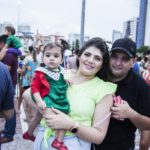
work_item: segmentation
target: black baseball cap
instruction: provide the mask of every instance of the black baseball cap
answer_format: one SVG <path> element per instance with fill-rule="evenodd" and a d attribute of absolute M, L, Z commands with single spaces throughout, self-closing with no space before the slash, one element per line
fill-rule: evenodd
<path fill-rule="evenodd" d="M 113 44 L 111 49 L 111 53 L 115 51 L 122 51 L 126 53 L 129 57 L 135 57 L 136 55 L 136 43 L 132 40 L 128 38 L 123 38 L 116 40 Z"/>

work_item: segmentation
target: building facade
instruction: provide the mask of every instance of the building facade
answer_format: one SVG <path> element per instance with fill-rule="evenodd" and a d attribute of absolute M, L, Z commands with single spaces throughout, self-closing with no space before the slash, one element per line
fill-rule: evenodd
<path fill-rule="evenodd" d="M 70 45 L 72 45 L 72 42 L 73 44 L 76 40 L 80 41 L 80 34 L 76 33 L 69 33 L 69 35 L 68 40 Z M 84 36 L 84 40 L 83 43 L 84 43 L 90 39 L 90 37 L 88 36 Z"/>
<path fill-rule="evenodd" d="M 113 42 L 118 39 L 123 38 L 123 33 L 119 31 L 115 30 L 113 30 L 112 38 L 112 42 Z"/>
<path fill-rule="evenodd" d="M 123 36 L 129 38 L 130 38 L 134 41 L 136 42 L 137 32 L 137 25 L 138 19 L 136 18 L 132 18 L 134 19 L 129 20 L 125 22 L 124 21 L 123 30 Z"/>
<path fill-rule="evenodd" d="M 150 46 L 150 0 L 148 0 L 147 5 L 147 9 L 146 18 L 145 31 L 145 36 L 144 45 L 146 45 Z"/>
<path fill-rule="evenodd" d="M 140 9 L 139 18 L 138 25 L 137 40 L 137 46 L 138 48 L 144 45 L 149 43 L 150 45 L 150 40 L 149 42 L 147 38 L 149 33 L 148 33 L 150 29 L 149 29 L 150 27 L 148 27 L 150 23 L 150 22 L 147 21 L 150 21 L 149 16 L 148 10 L 149 11 L 150 11 L 148 7 L 150 7 L 150 0 L 140 0 Z"/>

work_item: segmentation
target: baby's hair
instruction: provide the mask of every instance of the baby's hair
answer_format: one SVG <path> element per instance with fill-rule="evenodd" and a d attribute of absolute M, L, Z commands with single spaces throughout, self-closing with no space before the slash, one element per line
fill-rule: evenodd
<path fill-rule="evenodd" d="M 9 33 L 10 31 L 13 36 L 16 32 L 14 27 L 12 26 L 6 26 L 5 28 Z"/>
<path fill-rule="evenodd" d="M 45 51 L 53 48 L 60 48 L 61 50 L 62 57 L 63 59 L 65 49 L 59 44 L 57 43 L 51 43 L 47 44 L 44 48 L 43 53 L 44 55 Z"/>

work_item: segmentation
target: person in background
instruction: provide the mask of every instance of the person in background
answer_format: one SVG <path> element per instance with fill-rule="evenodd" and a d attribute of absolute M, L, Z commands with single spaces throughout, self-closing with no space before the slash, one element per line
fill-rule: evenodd
<path fill-rule="evenodd" d="M 14 114 L 14 93 L 11 77 L 8 69 L 7 66 L 0 62 L 0 77 L 1 81 L 0 88 L 0 121 L 2 116 L 3 117 L 6 119 L 6 120 L 11 118 Z M 1 148 L 1 132 L 0 134 L 0 150 Z"/>
<path fill-rule="evenodd" d="M 0 88 L 0 116 L 2 117 L 6 117 L 4 118 L 9 119 L 13 116 L 14 112 L 14 93 L 11 77 L 8 69 L 6 65 L 0 62 L 0 77 L 1 81 Z"/>
<path fill-rule="evenodd" d="M 110 115 L 110 109 L 113 103 L 112 99 L 112 95 L 116 89 L 116 85 L 108 82 L 103 81 L 102 79 L 98 77 L 102 72 L 105 68 L 105 62 L 108 57 L 108 51 L 106 43 L 100 38 L 95 38 L 89 39 L 81 49 L 78 54 L 77 64 L 78 70 L 74 73 L 68 72 L 65 77 L 70 81 L 71 85 L 69 86 L 67 91 L 67 95 L 70 105 L 70 112 L 68 116 L 65 114 L 54 108 L 51 109 L 57 114 L 51 115 L 44 115 L 44 119 L 45 119 L 48 126 L 52 129 L 58 130 L 60 129 L 68 131 L 64 137 L 64 142 L 66 146 L 67 146 L 69 150 L 90 150 L 92 142 L 97 143 L 101 143 L 105 137 L 109 123 Z M 52 148 L 50 145 L 46 146 L 44 141 L 48 141 L 50 144 L 55 138 L 54 134 L 44 136 L 44 131 L 48 128 L 43 124 L 41 124 L 34 144 L 34 149 L 45 150 L 51 150 Z M 25 98 L 31 103 L 30 91 L 26 91 L 24 94 L 24 98 Z"/>
<path fill-rule="evenodd" d="M 146 130 L 148 131 L 145 131 L 141 132 L 140 145 L 140 150 L 148 150 L 150 147 L 150 131 Z M 145 64 L 145 68 L 142 75 L 146 83 L 150 86 L 150 51 L 149 49 L 146 53 L 147 58 L 147 62 Z"/>
<path fill-rule="evenodd" d="M 33 79 L 34 71 L 38 65 L 37 59 L 36 56 L 36 51 L 35 51 L 33 46 L 29 46 L 28 50 L 28 54 L 25 58 L 22 63 L 22 70 L 21 68 L 20 72 L 22 75 L 22 81 L 23 93 L 26 89 L 30 88 L 32 79 Z M 32 118 L 33 117 L 32 112 L 33 109 L 29 106 L 28 105 L 26 102 L 24 106 L 25 106 L 26 113 L 26 117 L 25 121 L 29 122 Z M 20 103 L 21 105 L 21 102 Z"/>
<path fill-rule="evenodd" d="M 138 56 L 136 56 L 134 62 L 133 67 L 133 71 L 138 74 L 141 75 L 140 65 L 138 61 Z"/>
<path fill-rule="evenodd" d="M 23 66 L 23 60 L 25 59 L 26 55 L 23 55 L 19 57 L 18 66 L 18 72 L 17 70 L 18 74 L 18 80 L 17 78 L 18 82 L 18 90 L 17 88 L 18 92 L 17 90 L 18 93 L 15 94 L 18 95 L 18 111 L 17 109 L 18 113 L 20 111 L 20 107 L 22 100 L 22 95 L 24 91 L 23 87 L 22 86 L 22 75 L 21 71 Z"/>
<path fill-rule="evenodd" d="M 62 64 L 62 68 L 63 66 L 66 70 L 67 66 L 67 61 L 68 57 L 72 55 L 71 50 L 69 50 L 69 44 L 66 40 L 62 39 L 59 39 L 58 44 L 59 42 L 62 46 L 63 44 L 63 46 L 65 49 L 64 55 L 64 59 Z"/>
<path fill-rule="evenodd" d="M 16 32 L 14 27 L 10 26 L 6 26 L 5 29 L 5 35 L 8 36 L 7 40 L 4 47 L 3 48 L 0 53 L 0 60 L 2 60 L 5 55 L 7 51 L 13 53 L 17 54 L 17 56 L 21 56 L 22 55 L 21 50 L 22 45 L 20 40 L 16 37 L 14 36 L 15 32 Z"/>
<path fill-rule="evenodd" d="M 22 83 L 23 81 L 22 85 L 24 89 L 25 89 L 29 88 L 32 80 L 35 68 L 39 65 L 38 64 L 36 56 L 36 51 L 35 51 L 33 46 L 29 46 L 28 50 L 28 54 L 25 58 L 22 63 L 22 69 L 21 71 L 23 75 Z"/>
<path fill-rule="evenodd" d="M 44 45 L 39 45 L 36 49 L 36 54 L 38 63 L 41 64 L 42 62 L 43 53 Z"/>
<path fill-rule="evenodd" d="M 2 62 L 6 65 L 10 72 L 13 85 L 13 94 L 15 95 L 17 80 L 17 72 L 18 62 L 18 58 L 17 60 L 18 53 L 13 52 L 15 53 L 6 52 L 6 53 L 1 61 Z M 16 113 L 15 109 L 13 115 L 10 119 L 6 119 L 4 130 L 0 131 L 2 135 L 1 139 L 1 143 L 5 143 L 8 142 L 13 141 L 13 138 L 15 134 L 16 124 Z M 0 37 L 0 50 L 2 50 L 5 45 L 8 36 L 4 35 L 3 35 L 1 36 Z"/>
<path fill-rule="evenodd" d="M 77 58 L 77 57 L 79 50 L 74 50 L 73 49 L 72 54 L 69 58 L 68 56 L 67 63 L 67 69 L 69 69 L 76 70 L 77 68 L 76 62 Z"/>
<path fill-rule="evenodd" d="M 117 98 L 117 100 L 111 108 L 112 114 L 107 134 L 103 142 L 99 145 L 94 145 L 93 150 L 134 150 L 135 132 L 137 128 L 141 130 L 142 134 L 146 131 L 143 130 L 150 130 L 150 87 L 145 83 L 144 79 L 135 73 L 132 68 L 136 54 L 136 43 L 130 39 L 126 38 L 122 38 L 115 41 L 112 46 L 110 53 L 109 63 L 109 67 L 108 71 L 106 75 L 106 79 L 111 82 L 116 83 L 118 86 L 115 95 Z"/>
<path fill-rule="evenodd" d="M 147 64 L 146 69 L 144 70 L 142 75 L 147 84 L 150 85 L 150 64 Z"/>

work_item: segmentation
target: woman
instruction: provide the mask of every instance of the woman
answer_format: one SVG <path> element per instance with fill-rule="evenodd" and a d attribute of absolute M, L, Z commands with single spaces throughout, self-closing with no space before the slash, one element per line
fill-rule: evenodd
<path fill-rule="evenodd" d="M 105 82 L 98 77 L 104 69 L 106 58 L 108 55 L 107 46 L 104 41 L 100 38 L 93 38 L 85 43 L 85 44 L 81 49 L 78 54 L 78 58 L 77 63 L 78 68 L 76 72 L 68 75 L 68 79 L 71 84 L 68 89 L 67 94 L 70 105 L 70 112 L 68 116 L 61 112 L 53 108 L 52 109 L 57 115 L 45 115 L 44 117 L 48 126 L 52 129 L 60 129 L 67 130 L 66 136 L 64 138 L 64 142 L 67 146 L 69 150 L 90 150 L 91 144 L 92 143 L 100 144 L 103 140 L 106 134 L 109 122 L 110 116 L 110 109 L 113 103 L 112 96 L 116 89 L 116 85 L 108 82 Z M 53 133 L 48 137 L 48 135 L 44 134 L 45 129 L 47 129 L 46 125 L 42 124 L 38 131 L 38 132 L 34 146 L 34 150 L 52 150 L 52 146 L 45 144 L 45 141 L 49 141 L 46 143 L 51 143 L 55 137 Z M 27 91 L 24 95 L 25 100 L 30 98 Z"/>
<path fill-rule="evenodd" d="M 29 46 L 28 50 L 28 54 L 24 59 L 22 63 L 22 70 L 21 68 L 20 72 L 22 75 L 22 90 L 20 94 L 20 96 L 18 108 L 20 108 L 20 106 L 22 102 L 22 95 L 25 90 L 29 88 L 32 80 L 35 68 L 38 66 L 38 63 L 36 59 L 36 53 L 33 46 Z M 29 122 L 32 117 L 31 112 L 32 112 L 32 108 L 30 107 L 26 104 L 25 107 L 26 107 L 27 119 L 26 117 L 25 121 Z"/>

